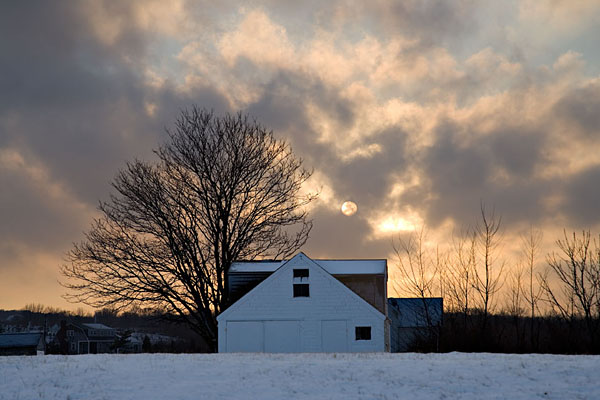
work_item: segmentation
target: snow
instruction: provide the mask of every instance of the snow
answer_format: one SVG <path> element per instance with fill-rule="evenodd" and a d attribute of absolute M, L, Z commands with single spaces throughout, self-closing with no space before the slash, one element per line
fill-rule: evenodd
<path fill-rule="evenodd" d="M 386 263 L 386 259 L 366 259 L 344 260 L 334 260 L 312 259 L 329 273 L 333 275 L 342 274 L 385 274 Z M 287 261 L 258 261 L 254 262 L 244 261 L 231 263 L 230 272 L 273 272 L 283 265 Z"/>
<path fill-rule="evenodd" d="M 480 399 L 600 399 L 600 386 L 597 380 L 600 369 L 600 356 L 520 355 L 450 353 L 446 354 L 402 354 L 371 353 L 363 354 L 198 354 L 185 355 L 164 354 L 0 357 L 0 399 L 218 399 L 222 398 L 239 399 L 257 398 L 264 399 L 400 399 L 441 399 L 445 398 Z"/>

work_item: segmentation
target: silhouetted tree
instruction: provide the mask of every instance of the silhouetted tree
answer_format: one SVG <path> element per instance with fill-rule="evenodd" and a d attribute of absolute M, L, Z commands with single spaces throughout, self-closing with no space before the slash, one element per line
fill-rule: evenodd
<path fill-rule="evenodd" d="M 493 299 L 495 295 L 500 289 L 503 283 L 503 275 L 504 263 L 498 261 L 498 250 L 501 240 L 501 218 L 496 217 L 494 209 L 490 213 L 486 212 L 485 206 L 482 202 L 480 210 L 481 212 L 481 219 L 475 228 L 475 238 L 481 259 L 474 271 L 473 287 L 475 291 L 479 296 L 482 318 L 481 329 L 485 330 L 487 325 L 488 317 L 494 305 Z"/>
<path fill-rule="evenodd" d="M 147 335 L 145 335 L 142 344 L 142 352 L 146 353 L 150 353 L 152 350 L 152 345 L 150 339 Z"/>
<path fill-rule="evenodd" d="M 538 310 L 538 304 L 542 298 L 543 290 L 540 277 L 543 277 L 543 274 L 535 274 L 536 265 L 543 235 L 542 231 L 531 227 L 528 234 L 521 237 L 522 245 L 522 254 L 524 261 L 526 280 L 523 290 L 523 296 L 528 306 L 530 314 L 530 330 L 529 334 L 530 338 L 530 344 L 533 350 L 537 349 L 539 337 L 539 323 L 536 324 L 536 313 Z"/>
<path fill-rule="evenodd" d="M 580 237 L 574 231 L 571 237 L 567 236 L 566 229 L 563 233 L 564 239 L 557 240 L 556 244 L 560 248 L 560 253 L 552 253 L 548 255 L 547 260 L 550 272 L 550 276 L 555 278 L 560 287 L 553 286 L 548 276 L 542 277 L 542 286 L 545 292 L 547 300 L 555 310 L 565 319 L 576 322 L 579 317 L 583 319 L 592 351 L 597 351 L 599 342 L 598 334 L 600 327 L 600 237 L 592 241 L 590 231 L 583 231 Z"/>
<path fill-rule="evenodd" d="M 447 302 L 446 303 L 450 311 L 461 313 L 463 317 L 463 321 L 466 327 L 467 318 L 473 306 L 472 296 L 473 286 L 474 272 L 476 261 L 476 239 L 475 232 L 467 230 L 466 234 L 453 236 L 453 248 L 446 266 L 443 272 L 444 276 L 444 291 L 446 295 Z"/>
<path fill-rule="evenodd" d="M 117 351 L 115 352 L 120 352 L 127 344 L 131 336 L 132 332 L 131 330 L 124 330 L 124 331 L 117 334 L 115 339 L 111 346 L 111 349 Z"/>
<path fill-rule="evenodd" d="M 316 196 L 302 193 L 301 186 L 312 174 L 302 167 L 302 161 L 295 157 L 288 143 L 274 138 L 272 132 L 242 113 L 221 117 L 195 107 L 180 114 L 173 131 L 168 131 L 170 140 L 156 151 L 158 162 L 152 163 L 135 160 L 119 172 L 113 184 L 115 192 L 108 202 L 100 202 L 101 217 L 95 221 L 85 240 L 75 246 L 68 254 L 69 263 L 60 268 L 67 280 L 64 284 L 69 290 L 68 299 L 98 307 L 111 307 L 119 310 L 132 306 L 151 307 L 179 316 L 216 349 L 217 331 L 216 316 L 228 306 L 228 268 L 236 259 L 281 258 L 291 255 L 307 240 L 312 224 L 308 219 L 305 207 Z"/>

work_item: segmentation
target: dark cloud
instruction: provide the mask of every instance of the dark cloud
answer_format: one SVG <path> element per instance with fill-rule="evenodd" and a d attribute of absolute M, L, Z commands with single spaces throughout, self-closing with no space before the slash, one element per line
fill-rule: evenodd
<path fill-rule="evenodd" d="M 568 125 L 572 126 L 576 132 L 581 132 L 585 138 L 591 139 L 600 140 L 600 83 L 594 82 L 573 90 L 568 93 L 558 101 L 554 108 L 555 113 L 566 120 Z M 570 129 L 570 133 L 574 130 Z"/>
<path fill-rule="evenodd" d="M 531 177 L 533 170 L 536 165 L 544 160 L 542 151 L 544 148 L 545 137 L 543 133 L 537 131 L 533 131 L 526 127 L 522 128 L 509 127 L 506 129 L 499 129 L 491 133 L 488 143 L 483 143 L 484 146 L 489 148 L 496 165 L 507 171 L 511 178 L 518 181 L 525 180 Z"/>
<path fill-rule="evenodd" d="M 248 112 L 258 117 L 275 130 L 285 132 L 291 129 L 298 131 L 304 130 L 308 136 L 320 134 L 310 129 L 310 122 L 312 118 L 306 106 L 310 103 L 316 106 L 342 128 L 351 127 L 355 120 L 355 105 L 342 97 L 339 93 L 340 89 L 326 85 L 316 77 L 287 70 L 280 69 L 260 89 L 263 93 L 259 99 L 248 106 Z M 246 64 L 246 68 L 261 68 L 254 65 Z M 311 142 L 315 141 L 318 137 L 311 137 Z"/>
<path fill-rule="evenodd" d="M 450 219 L 463 224 L 470 224 L 477 216 L 481 201 L 494 206 L 505 216 L 505 222 L 514 223 L 525 220 L 533 223 L 540 220 L 547 212 L 544 201 L 546 197 L 554 191 L 550 182 L 540 178 L 532 177 L 535 167 L 545 162 L 544 149 L 546 139 L 543 134 L 530 128 L 508 127 L 485 134 L 471 132 L 469 128 L 462 127 L 452 122 L 446 121 L 438 125 L 435 143 L 425 153 L 422 161 L 426 179 L 429 183 L 428 187 L 420 192 L 409 192 L 405 200 L 413 202 L 416 207 L 422 199 L 429 196 L 425 211 L 428 224 L 434 227 L 445 220 Z"/>
<path fill-rule="evenodd" d="M 347 161 L 329 162 L 328 167 L 329 176 L 337 193 L 360 204 L 362 208 L 373 211 L 383 206 L 387 196 L 391 191 L 399 176 L 406 167 L 406 134 L 400 127 L 392 127 L 371 135 L 359 146 L 365 148 L 371 145 L 379 145 L 379 151 L 369 156 L 358 156 Z"/>
<path fill-rule="evenodd" d="M 323 207 L 318 207 L 310 214 L 314 220 L 314 226 L 306 246 L 305 250 L 309 256 L 321 258 L 384 258 L 392 249 L 390 238 L 370 239 L 372 229 L 360 209 L 355 215 L 349 217 L 344 215 L 338 210 L 333 210 Z"/>
<path fill-rule="evenodd" d="M 123 25 L 111 43 L 107 44 L 97 36 L 84 3 L 40 2 L 36 5 L 17 2 L 3 5 L 0 19 L 0 147 L 18 152 L 28 163 L 34 163 L 43 169 L 49 184 L 54 183 L 62 187 L 66 196 L 93 208 L 99 200 L 108 197 L 111 181 L 119 168 L 134 157 L 148 158 L 164 137 L 165 127 L 172 123 L 180 110 L 194 103 L 221 112 L 229 110 L 227 100 L 213 88 L 197 86 L 182 94 L 167 83 L 159 88 L 148 87 L 144 82 L 143 69 L 152 35 L 141 31 L 132 23 Z M 27 174 L 16 176 L 10 171 L 0 170 L 2 194 L 0 241 L 8 238 L 29 243 L 35 247 L 68 237 L 70 242 L 77 240 L 84 229 L 77 210 L 67 209 L 68 205 L 54 203 L 38 187 L 34 189 Z M 125 21 L 133 21 L 133 3 L 98 3 L 107 13 Z M 148 102 L 154 105 L 154 115 L 147 112 Z"/>
<path fill-rule="evenodd" d="M 600 223 L 600 166 L 597 165 L 586 169 L 568 178 L 563 189 L 565 196 L 564 210 L 568 218 L 567 220 L 575 226 L 587 229 Z"/>
<path fill-rule="evenodd" d="M 478 23 L 476 17 L 478 9 L 478 2 L 470 0 L 463 0 L 456 2 L 449 2 L 442 0 L 410 0 L 408 1 L 386 1 L 352 2 L 345 4 L 348 9 L 345 13 L 349 16 L 349 22 L 368 26 L 373 31 L 382 36 L 401 34 L 406 37 L 416 40 L 419 49 L 456 42 L 460 40 L 477 29 Z M 321 17 L 325 25 L 325 18 Z"/>
<path fill-rule="evenodd" d="M 0 233 L 0 241 L 7 245 L 27 244 L 30 251 L 51 251 L 58 247 L 71 243 L 73 238 L 80 234 L 83 221 L 80 213 L 73 209 L 73 204 L 65 204 L 64 198 L 56 198 L 18 172 L 11 170 L 4 170 L 0 175 L 0 205 L 1 214 Z M 1 252 L 3 259 L 10 254 Z"/>
<path fill-rule="evenodd" d="M 430 191 L 430 199 L 427 205 L 427 223 L 433 228 L 448 218 L 460 221 L 468 221 L 476 210 L 485 191 L 485 184 L 491 173 L 491 166 L 486 155 L 476 149 L 463 146 L 459 143 L 457 138 L 460 127 L 451 122 L 445 121 L 438 127 L 436 140 L 433 146 L 427 150 L 422 161 L 426 179 L 429 181 L 429 187 L 423 195 Z M 415 206 L 420 205 L 419 198 L 412 195 L 413 200 L 418 202 Z"/>

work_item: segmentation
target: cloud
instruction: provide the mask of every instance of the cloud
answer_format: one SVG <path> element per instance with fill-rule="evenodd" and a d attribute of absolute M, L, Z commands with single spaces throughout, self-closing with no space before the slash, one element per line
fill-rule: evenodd
<path fill-rule="evenodd" d="M 563 192 L 565 195 L 564 206 L 569 222 L 569 228 L 574 228 L 589 229 L 590 225 L 600 224 L 600 214 L 597 209 L 600 203 L 600 165 L 594 165 L 572 176 L 565 184 Z"/>
<path fill-rule="evenodd" d="M 549 31 L 556 35 L 560 35 L 569 34 L 573 35 L 579 33 L 587 25 L 599 22 L 600 1 L 596 0 L 556 0 L 545 2 L 541 2 L 533 0 L 524 0 L 519 2 L 519 18 L 523 19 L 526 23 L 536 23 L 547 26 L 551 26 L 555 29 Z"/>
<path fill-rule="evenodd" d="M 581 134 L 583 140 L 591 140 L 596 142 L 600 140 L 600 80 L 593 80 L 571 90 L 556 103 L 555 108 L 555 112 L 564 119 L 571 131 Z"/>

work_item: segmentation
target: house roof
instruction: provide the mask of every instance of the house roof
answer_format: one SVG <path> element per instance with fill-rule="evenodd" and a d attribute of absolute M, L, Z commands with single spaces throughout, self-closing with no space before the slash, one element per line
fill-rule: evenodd
<path fill-rule="evenodd" d="M 386 266 L 386 259 L 352 259 L 348 260 L 340 259 L 335 260 L 327 259 L 311 259 L 315 262 L 331 275 L 373 274 L 385 274 Z M 232 264 L 229 272 L 235 273 L 256 272 L 273 272 L 287 262 L 287 260 L 273 261 L 275 260 L 260 260 L 258 261 L 237 261 Z"/>
<path fill-rule="evenodd" d="M 96 330 L 105 329 L 110 330 L 114 329 L 103 324 L 97 323 L 82 323 L 81 325 L 87 328 L 92 329 L 98 329 Z"/>
<path fill-rule="evenodd" d="M 36 333 L 18 333 L 0 334 L 0 348 L 28 347 L 32 347 L 37 346 L 43 333 L 38 332 Z"/>

